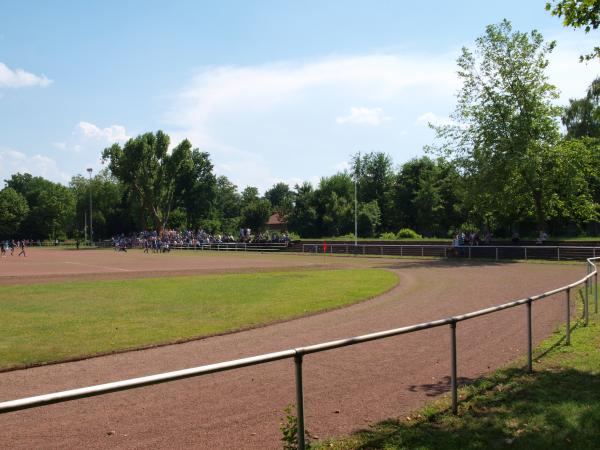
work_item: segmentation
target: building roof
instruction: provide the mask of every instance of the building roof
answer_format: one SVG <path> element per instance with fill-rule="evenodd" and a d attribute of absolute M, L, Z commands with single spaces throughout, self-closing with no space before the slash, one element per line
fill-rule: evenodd
<path fill-rule="evenodd" d="M 266 225 L 271 225 L 269 226 L 277 225 L 281 225 L 286 223 L 282 216 L 278 213 L 275 213 L 270 216 L 266 223 Z"/>

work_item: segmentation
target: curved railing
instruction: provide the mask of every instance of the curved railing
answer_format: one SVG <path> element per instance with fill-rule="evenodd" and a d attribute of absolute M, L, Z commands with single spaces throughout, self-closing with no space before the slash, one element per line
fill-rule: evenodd
<path fill-rule="evenodd" d="M 452 411 L 456 415 L 458 406 L 457 385 L 457 352 L 456 329 L 457 323 L 526 304 L 527 324 L 527 369 L 529 373 L 533 370 L 532 319 L 532 303 L 562 292 L 566 293 L 565 303 L 566 319 L 566 345 L 570 345 L 571 319 L 571 290 L 580 286 L 585 286 L 583 319 L 587 327 L 589 321 L 590 293 L 594 277 L 594 311 L 598 313 L 598 273 L 595 263 L 599 258 L 587 258 L 587 275 L 571 284 L 540 294 L 485 309 L 434 321 L 318 344 L 192 368 L 87 387 L 9 401 L 0 403 L 0 414 L 109 393 L 214 373 L 291 358 L 295 360 L 296 403 L 299 449 L 305 449 L 303 377 L 302 365 L 304 356 L 307 355 L 414 332 L 449 325 L 451 334 L 451 349 L 450 347 Z"/>

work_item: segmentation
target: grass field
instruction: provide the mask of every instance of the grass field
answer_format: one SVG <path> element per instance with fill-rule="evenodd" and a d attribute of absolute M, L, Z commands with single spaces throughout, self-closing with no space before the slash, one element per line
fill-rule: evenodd
<path fill-rule="evenodd" d="M 221 333 L 299 316 L 309 313 L 343 306 L 377 295 L 393 287 L 399 279 L 392 272 L 378 269 L 318 271 L 308 270 L 284 272 L 137 279 L 129 280 L 81 282 L 4 286 L 0 300 L 2 323 L 0 329 L 0 368 L 4 369 L 67 359 Z"/>
<path fill-rule="evenodd" d="M 341 441 L 329 442 L 316 447 L 339 450 L 368 449 L 402 450 L 407 449 L 444 449 L 448 450 L 497 448 L 524 449 L 586 449 L 599 448 L 600 430 L 600 316 L 591 314 L 589 327 L 583 327 L 580 320 L 571 334 L 571 346 L 564 346 L 564 328 L 559 330 L 535 351 L 534 374 L 526 374 L 522 369 L 525 361 L 518 361 L 514 365 L 498 371 L 460 390 L 459 416 L 450 415 L 448 397 L 406 417 L 385 421 Z"/>

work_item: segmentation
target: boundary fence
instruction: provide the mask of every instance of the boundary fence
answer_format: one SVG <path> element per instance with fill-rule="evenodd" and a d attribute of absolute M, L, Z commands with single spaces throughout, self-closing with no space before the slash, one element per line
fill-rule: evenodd
<path fill-rule="evenodd" d="M 473 246 L 463 246 L 457 247 L 446 245 L 425 244 L 421 245 L 415 244 L 404 245 L 394 244 L 345 244 L 327 243 L 326 247 L 321 243 L 302 244 L 302 253 L 324 254 L 369 255 L 390 256 L 460 258 L 481 258 L 498 260 L 503 259 L 518 259 L 568 260 L 583 260 L 600 256 L 600 247 L 580 246 L 493 246 L 489 245 Z"/>
<path fill-rule="evenodd" d="M 215 373 L 287 359 L 294 359 L 295 373 L 298 449 L 305 450 L 303 372 L 303 358 L 308 355 L 377 340 L 443 326 L 449 326 L 451 341 L 449 356 L 451 368 L 450 378 L 451 390 L 452 414 L 458 413 L 457 375 L 458 371 L 456 330 L 458 323 L 507 309 L 526 305 L 527 370 L 530 374 L 533 370 L 532 303 L 565 292 L 566 345 L 570 345 L 571 321 L 571 291 L 582 285 L 584 289 L 583 315 L 584 325 L 588 326 L 590 310 L 590 296 L 594 295 L 594 312 L 598 313 L 598 273 L 595 262 L 600 258 L 587 258 L 587 275 L 571 284 L 537 295 L 488 308 L 464 314 L 405 327 L 387 330 L 364 335 L 271 353 L 170 372 L 47 394 L 19 399 L 0 403 L 0 414 L 58 403 L 120 391 Z"/>

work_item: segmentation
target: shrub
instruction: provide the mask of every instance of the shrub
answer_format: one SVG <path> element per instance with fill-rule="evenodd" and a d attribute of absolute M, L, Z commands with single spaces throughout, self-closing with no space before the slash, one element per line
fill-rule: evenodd
<path fill-rule="evenodd" d="M 385 232 L 380 235 L 380 239 L 389 240 L 395 240 L 397 235 L 392 232 Z"/>
<path fill-rule="evenodd" d="M 280 429 L 282 434 L 283 450 L 294 450 L 298 448 L 298 435 L 297 431 L 298 421 L 297 417 L 292 412 L 294 405 L 290 404 L 284 408 L 285 416 L 281 424 Z M 305 429 L 305 449 L 311 449 L 310 439 L 314 437 Z"/>
<path fill-rule="evenodd" d="M 414 231 L 414 230 L 407 228 L 402 228 L 396 235 L 398 239 L 422 239 L 422 236 Z"/>

